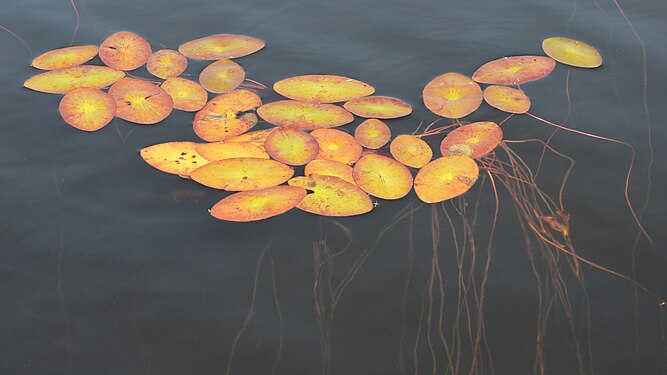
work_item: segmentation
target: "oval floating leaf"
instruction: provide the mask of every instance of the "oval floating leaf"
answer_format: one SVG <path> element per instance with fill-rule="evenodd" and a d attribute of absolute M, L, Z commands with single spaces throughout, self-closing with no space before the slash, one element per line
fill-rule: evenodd
<path fill-rule="evenodd" d="M 163 49 L 151 54 L 146 63 L 148 72 L 159 78 L 164 79 L 173 78 L 178 76 L 186 70 L 188 64 L 187 59 L 185 56 L 174 50 L 168 49 Z"/>
<path fill-rule="evenodd" d="M 168 173 L 183 176 L 188 176 L 190 172 L 209 162 L 195 151 L 195 142 L 167 142 L 143 148 L 140 152 L 141 157 L 150 165 L 159 170 Z"/>
<path fill-rule="evenodd" d="M 32 61 L 32 66 L 38 69 L 47 70 L 52 70 L 68 68 L 81 65 L 87 62 L 96 56 L 98 52 L 98 46 L 88 45 L 90 46 L 72 46 L 49 51 L 39 56 Z"/>
<path fill-rule="evenodd" d="M 348 165 L 347 164 L 332 160 L 316 159 L 306 165 L 304 172 L 304 176 L 309 176 L 312 174 L 316 174 L 324 176 L 333 176 L 338 177 L 348 182 L 356 185 L 353 175 L 353 168 Z"/>
<path fill-rule="evenodd" d="M 276 92 L 290 99 L 307 102 L 318 103 L 333 103 L 346 101 L 355 98 L 371 95 L 375 90 L 372 86 L 360 81 L 346 77 L 331 75 L 305 75 L 284 79 L 275 83 L 273 87 Z"/>
<path fill-rule="evenodd" d="M 295 166 L 305 165 L 316 158 L 320 150 L 318 142 L 313 136 L 303 131 L 296 129 L 285 129 L 277 128 L 268 135 L 265 141 L 264 146 L 267 153 L 274 159 L 285 164 Z"/>
<path fill-rule="evenodd" d="M 68 68 L 45 72 L 29 78 L 24 84 L 25 87 L 36 91 L 58 94 L 63 94 L 73 89 L 82 87 L 99 88 L 107 87 L 126 75 L 123 71 L 106 67 L 83 65 Z"/>
<path fill-rule="evenodd" d="M 355 138 L 348 134 L 342 131 L 334 129 L 318 129 L 310 133 L 317 141 L 320 147 L 320 150 L 317 157 L 319 159 L 333 160 L 348 164 L 354 164 L 360 157 L 362 152 L 362 148 Z"/>
<path fill-rule="evenodd" d="M 122 31 L 115 34 L 103 41 L 99 48 L 99 56 L 103 63 L 110 67 L 126 71 L 137 69 L 146 63 L 152 52 L 150 44 L 143 38 L 131 32 Z"/>
<path fill-rule="evenodd" d="M 425 203 L 438 203 L 456 197 L 468 191 L 478 178 L 479 172 L 479 168 L 473 159 L 469 157 L 456 155 L 443 157 L 434 160 L 419 170 L 414 182 L 415 191 L 418 197 Z"/>
<path fill-rule="evenodd" d="M 250 143 L 239 143 L 213 142 L 215 143 L 196 144 L 195 149 L 201 156 L 210 161 L 214 161 L 233 158 L 251 158 L 270 159 L 269 155 L 262 149 Z"/>
<path fill-rule="evenodd" d="M 512 57 L 505 57 L 488 62 L 482 66 L 473 74 L 472 79 L 480 83 L 503 85 L 513 85 L 539 79 L 548 75 L 555 68 L 555 62 L 552 58 L 544 56 L 514 56 Z"/>
<path fill-rule="evenodd" d="M 265 44 L 262 40 L 256 38 L 240 35 L 219 34 L 193 40 L 184 44 L 179 47 L 179 52 L 188 57 L 193 59 L 204 60 L 209 60 L 230 59 L 245 56 L 253 53 L 263 48 Z"/>
<path fill-rule="evenodd" d="M 296 207 L 300 209 L 315 214 L 326 216 L 353 216 L 367 213 L 373 209 L 373 203 L 367 194 L 357 186 L 334 176 L 322 176 L 315 174 L 305 177 L 294 177 L 287 183 L 291 186 L 297 186 L 313 192 L 307 195 L 303 199 Z"/>
<path fill-rule="evenodd" d="M 531 105 L 530 99 L 526 96 L 524 92 L 520 90 L 510 87 L 493 85 L 487 87 L 484 91 L 484 100 L 490 105 L 495 108 L 508 113 L 521 114 L 528 112 Z"/>
<path fill-rule="evenodd" d="M 224 59 L 211 63 L 210 65 L 203 69 L 199 76 L 199 83 L 207 90 L 214 93 L 222 93 L 231 91 L 240 85 L 245 80 L 245 71 L 240 65 L 230 60 Z"/>
<path fill-rule="evenodd" d="M 247 222 L 260 220 L 272 217 L 287 212 L 296 206 L 306 195 L 306 190 L 300 187 L 292 186 L 277 186 L 253 191 L 246 191 L 235 193 L 221 200 L 212 207 L 210 211 L 211 215 L 219 219 L 224 220 L 238 222 Z"/>
<path fill-rule="evenodd" d="M 225 94 L 219 95 L 213 99 L 201 110 L 194 116 L 193 128 L 196 134 L 201 138 L 209 142 L 219 141 L 240 135 L 254 126 L 258 122 L 255 113 L 249 112 L 261 105 L 261 100 L 257 95 L 250 91 L 246 90 L 237 90 Z"/>
<path fill-rule="evenodd" d="M 598 68 L 602 63 L 602 57 L 596 49 L 586 43 L 572 39 L 559 37 L 545 39 L 541 45 L 545 53 L 550 57 L 561 63 L 572 66 L 584 68 Z"/>
<path fill-rule="evenodd" d="M 273 130 L 278 128 L 273 127 L 268 129 L 259 130 L 246 133 L 226 139 L 225 138 L 225 143 L 239 142 L 244 143 L 249 143 L 254 145 L 264 150 L 264 145 L 265 141 L 268 136 Z"/>
<path fill-rule="evenodd" d="M 390 119 L 403 117 L 408 115 L 413 111 L 410 105 L 398 99 L 389 97 L 377 96 L 369 96 L 350 100 L 344 104 L 344 108 L 357 116 L 367 118 Z"/>
<path fill-rule="evenodd" d="M 179 110 L 192 112 L 201 110 L 206 105 L 208 98 L 208 92 L 196 82 L 182 78 L 176 77 L 165 80 L 160 87 L 168 93 L 172 97 L 174 104 L 174 108 Z"/>
<path fill-rule="evenodd" d="M 468 77 L 457 73 L 447 73 L 435 78 L 426 85 L 422 93 L 425 106 L 432 112 L 440 116 L 453 119 L 456 119 L 464 117 L 478 109 L 482 102 L 483 96 L 480 86 Z"/>
<path fill-rule="evenodd" d="M 353 115 L 343 108 L 330 104 L 325 104 L 309 103 L 290 100 L 284 100 L 266 104 L 260 107 L 256 112 L 266 121 L 276 126 L 306 130 L 313 130 L 323 128 L 330 128 L 340 126 L 351 122 L 355 119 Z"/>
<path fill-rule="evenodd" d="M 166 118 L 171 112 L 173 108 L 173 99 L 165 90 L 149 82 L 134 78 L 122 78 L 113 85 L 109 90 L 109 94 L 116 100 L 117 106 L 116 116 L 130 122 L 141 124 L 154 124 L 159 122 Z"/>
<path fill-rule="evenodd" d="M 68 92 L 61 100 L 59 106 L 59 111 L 63 119 L 69 124 L 78 129 L 86 131 L 96 131 L 107 125 L 115 116 L 116 112 L 116 102 L 110 95 L 98 89 L 92 88 L 78 88 Z"/>
<path fill-rule="evenodd" d="M 362 157 L 355 165 L 353 171 L 353 176 L 356 183 L 362 190 L 373 196 L 383 199 L 392 200 L 401 198 L 408 194 L 411 189 L 413 184 L 413 180 L 411 172 L 402 164 L 391 158 L 379 155 L 369 154 Z"/>
<path fill-rule="evenodd" d="M 432 150 L 428 144 L 420 138 L 410 135 L 404 135 L 406 134 L 397 136 L 390 144 L 390 152 L 395 159 L 405 165 L 415 168 L 420 168 L 430 162 L 432 157 Z"/>
<path fill-rule="evenodd" d="M 502 129 L 496 124 L 492 122 L 475 122 L 457 128 L 449 133 L 443 140 L 440 146 L 441 155 L 447 155 L 450 148 L 455 145 L 467 145 L 471 147 L 472 151 L 470 157 L 474 159 L 479 158 L 487 154 L 497 147 L 502 140 L 503 134 Z"/>
<path fill-rule="evenodd" d="M 375 119 L 368 119 L 360 124 L 355 130 L 354 137 L 362 146 L 371 149 L 378 149 L 387 144 L 391 138 L 391 132 L 388 126 L 382 121 Z"/>
<path fill-rule="evenodd" d="M 209 187 L 231 191 L 239 191 L 256 190 L 276 186 L 286 181 L 293 176 L 294 171 L 291 167 L 273 160 L 250 158 L 231 158 L 212 162 L 195 170 L 190 173 L 190 177 L 199 183 Z"/>

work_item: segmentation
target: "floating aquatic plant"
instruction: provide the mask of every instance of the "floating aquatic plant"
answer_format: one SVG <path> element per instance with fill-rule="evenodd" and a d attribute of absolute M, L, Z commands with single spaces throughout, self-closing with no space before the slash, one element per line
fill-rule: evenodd
<path fill-rule="evenodd" d="M 372 94 L 376 91 L 372 86 L 360 81 L 346 77 L 331 75 L 305 75 L 283 79 L 275 83 L 273 87 L 276 92 L 290 99 L 299 101 L 315 103 L 334 103 L 347 101 L 356 98 L 367 96 Z"/>

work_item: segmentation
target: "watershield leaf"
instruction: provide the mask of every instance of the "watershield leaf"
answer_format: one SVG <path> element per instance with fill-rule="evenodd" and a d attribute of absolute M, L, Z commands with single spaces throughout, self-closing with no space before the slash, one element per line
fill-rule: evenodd
<path fill-rule="evenodd" d="M 309 176 L 312 174 L 316 174 L 324 176 L 333 176 L 338 177 L 348 182 L 356 185 L 353 175 L 353 168 L 348 165 L 347 164 L 332 160 L 316 159 L 306 165 L 304 172 L 304 176 Z"/>
<path fill-rule="evenodd" d="M 214 161 L 233 158 L 251 158 L 270 159 L 269 155 L 262 149 L 250 143 L 237 143 L 215 142 L 213 143 L 196 144 L 195 149 L 201 156 L 210 161 Z"/>
<path fill-rule="evenodd" d="M 116 116 L 125 120 L 140 124 L 154 124 L 159 122 L 166 118 L 171 112 L 173 108 L 173 99 L 165 90 L 149 82 L 140 79 L 132 78 L 122 78 L 112 85 L 108 92 L 116 100 L 117 108 Z"/>
<path fill-rule="evenodd" d="M 398 99 L 389 97 L 377 96 L 369 96 L 350 100 L 344 104 L 344 108 L 357 116 L 366 118 L 389 119 L 400 118 L 408 115 L 413 111 L 410 105 Z"/>
<path fill-rule="evenodd" d="M 505 57 L 491 61 L 483 65 L 473 74 L 472 79 L 480 83 L 500 85 L 514 85 L 542 78 L 548 75 L 554 68 L 556 63 L 552 58 L 544 56 L 514 56 L 512 57 Z"/>
<path fill-rule="evenodd" d="M 391 132 L 388 126 L 380 120 L 374 119 L 368 119 L 360 124 L 355 130 L 354 137 L 362 146 L 371 149 L 378 149 L 387 144 L 391 138 Z"/>
<path fill-rule="evenodd" d="M 355 185 L 334 176 L 322 176 L 315 174 L 305 177 L 294 177 L 287 182 L 291 186 L 297 186 L 313 192 L 305 196 L 302 201 L 297 205 L 297 208 L 315 214 L 326 216 L 353 216 L 363 214 L 369 212 L 373 209 L 373 204 L 370 198 L 365 192 Z"/>
<path fill-rule="evenodd" d="M 272 131 L 267 137 L 264 144 L 265 151 L 274 159 L 285 164 L 295 166 L 304 165 L 313 160 L 317 157 L 320 150 L 318 142 L 313 136 L 303 131 L 297 129 L 277 128 Z"/>
<path fill-rule="evenodd" d="M 432 150 L 428 144 L 420 138 L 410 135 L 403 134 L 396 137 L 390 144 L 390 152 L 395 159 L 405 165 L 415 168 L 420 168 L 427 164 L 432 159 Z"/>
<path fill-rule="evenodd" d="M 99 48 L 99 56 L 103 63 L 110 67 L 126 71 L 137 69 L 146 63 L 152 52 L 150 44 L 143 38 L 131 32 L 122 31 L 115 34 L 103 41 Z"/>
<path fill-rule="evenodd" d="M 214 93 L 221 93 L 228 92 L 238 87 L 245 80 L 245 71 L 239 64 L 227 59 L 224 59 L 213 62 L 202 71 L 199 76 L 199 83 L 207 90 Z"/>
<path fill-rule="evenodd" d="M 28 79 L 24 84 L 25 87 L 33 90 L 47 93 L 64 94 L 73 89 L 81 87 L 102 88 L 107 87 L 126 75 L 123 71 L 107 67 L 84 65 L 50 71 L 36 75 Z"/>
<path fill-rule="evenodd" d="M 188 176 L 190 172 L 210 162 L 196 152 L 195 146 L 195 142 L 166 142 L 143 148 L 140 152 L 141 157 L 150 165 L 159 170 L 168 173 L 183 176 Z"/>
<path fill-rule="evenodd" d="M 530 100 L 523 91 L 511 87 L 505 86 L 492 85 L 487 87 L 484 91 L 484 100 L 490 105 L 495 108 L 508 113 L 521 114 L 528 112 L 531 104 Z"/>
<path fill-rule="evenodd" d="M 440 116 L 453 119 L 456 119 L 464 117 L 478 109 L 482 102 L 483 96 L 482 91 L 480 86 L 468 77 L 457 73 L 447 73 L 435 78 L 426 85 L 422 93 L 425 106 L 432 112 Z"/>
<path fill-rule="evenodd" d="M 205 89 L 195 82 L 184 78 L 175 77 L 173 78 L 169 78 L 162 83 L 160 87 L 168 93 L 172 97 L 175 109 L 192 112 L 201 110 L 206 105 L 208 98 L 208 94 Z"/>
<path fill-rule="evenodd" d="M 287 128 L 293 128 L 305 130 L 313 130 L 323 128 L 330 128 L 340 126 L 351 122 L 355 119 L 353 115 L 343 108 L 330 104 L 309 103 L 290 100 L 284 100 L 266 104 L 260 107 L 257 111 L 258 115 L 268 122 L 274 125 Z"/>
<path fill-rule="evenodd" d="M 360 158 L 362 151 L 362 146 L 358 143 L 354 137 L 342 131 L 334 129 L 318 129 L 311 132 L 311 134 L 318 142 L 320 149 L 317 159 L 335 160 L 349 165 L 354 164 Z"/>
<path fill-rule="evenodd" d="M 265 44 L 262 40 L 247 36 L 239 35 L 222 34 L 218 35 L 214 35 L 193 40 L 184 44 L 179 47 L 179 52 L 188 57 L 193 59 L 204 60 L 209 60 L 230 59 L 245 56 L 253 53 L 263 48 Z"/>
<path fill-rule="evenodd" d="M 467 156 L 456 155 L 438 158 L 432 161 L 419 170 L 414 181 L 414 188 L 417 195 L 424 203 L 438 203 L 456 197 L 468 191 L 478 178 L 479 172 L 479 168 L 473 159 Z"/>
<path fill-rule="evenodd" d="M 395 160 L 385 156 L 372 154 L 367 154 L 361 158 L 354 167 L 353 172 L 353 177 L 357 185 L 364 191 L 373 196 L 383 199 L 392 200 L 401 198 L 408 194 L 412 187 L 413 183 L 412 175 L 408 168 Z"/>
<path fill-rule="evenodd" d="M 475 122 L 457 128 L 449 133 L 443 140 L 440 146 L 441 155 L 447 155 L 451 147 L 455 145 L 468 145 L 472 150 L 470 157 L 474 159 L 479 158 L 487 154 L 497 147 L 502 140 L 503 134 L 502 129 L 496 124 L 492 122 Z"/>
<path fill-rule="evenodd" d="M 290 99 L 307 102 L 318 103 L 334 103 L 346 101 L 355 98 L 371 95 L 375 90 L 372 86 L 360 81 L 346 77 L 333 75 L 305 75 L 284 79 L 275 83 L 273 87 L 276 92 Z"/>
<path fill-rule="evenodd" d="M 193 123 L 193 128 L 196 134 L 201 138 L 209 142 L 221 141 L 242 134 L 254 126 L 257 122 L 256 114 L 249 112 L 261 105 L 261 100 L 257 95 L 250 91 L 246 90 L 236 90 L 231 92 L 219 95 L 213 99 L 202 109 L 196 113 Z"/>
<path fill-rule="evenodd" d="M 550 57 L 561 63 L 572 66 L 584 68 L 598 68 L 602 63 L 602 58 L 598 51 L 593 47 L 583 42 L 567 38 L 554 37 L 546 39 L 542 42 L 542 47 L 545 53 Z"/>
<path fill-rule="evenodd" d="M 166 79 L 176 77 L 183 73 L 187 67 L 188 63 L 186 57 L 175 50 L 167 49 L 163 49 L 151 54 L 146 63 L 148 72 L 161 79 Z"/>
<path fill-rule="evenodd" d="M 260 220 L 279 215 L 295 207 L 306 195 L 307 191 L 301 187 L 291 186 L 277 186 L 259 190 L 238 192 L 221 200 L 212 207 L 210 211 L 211 215 L 219 219 L 224 220 L 238 222 L 247 222 Z"/>
<path fill-rule="evenodd" d="M 231 191 L 241 191 L 256 190 L 276 186 L 286 181 L 293 176 L 294 172 L 292 168 L 279 162 L 272 160 L 252 158 L 232 158 L 212 162 L 201 167 L 191 172 L 190 177 L 199 183 L 209 187 Z"/>
<path fill-rule="evenodd" d="M 78 129 L 86 131 L 96 131 L 107 125 L 115 116 L 116 112 L 116 102 L 110 95 L 98 89 L 92 88 L 78 88 L 68 92 L 61 100 L 59 106 L 59 111 L 63 119 L 69 124 Z"/>
<path fill-rule="evenodd" d="M 32 66 L 35 68 L 45 70 L 51 70 L 62 69 L 80 65 L 85 63 L 95 57 L 99 51 L 97 46 L 90 45 L 88 46 L 72 46 L 49 51 L 39 56 L 32 61 Z"/>

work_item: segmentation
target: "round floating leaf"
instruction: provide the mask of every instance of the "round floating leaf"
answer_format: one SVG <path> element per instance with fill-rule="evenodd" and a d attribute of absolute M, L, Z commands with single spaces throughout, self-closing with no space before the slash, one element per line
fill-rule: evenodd
<path fill-rule="evenodd" d="M 24 84 L 25 87 L 36 91 L 58 94 L 63 94 L 73 89 L 82 87 L 99 88 L 107 87 L 126 75 L 123 71 L 106 67 L 82 65 L 68 68 L 45 72 L 29 78 Z"/>
<path fill-rule="evenodd" d="M 170 78 L 163 82 L 160 87 L 168 93 L 172 97 L 175 109 L 192 112 L 201 110 L 206 105 L 208 98 L 208 93 L 197 82 L 182 78 L 177 77 L 173 78 Z"/>
<path fill-rule="evenodd" d="M 362 146 L 371 149 L 378 149 L 387 144 L 391 138 L 391 132 L 388 126 L 382 121 L 375 119 L 368 119 L 360 124 L 355 130 L 354 137 Z"/>
<path fill-rule="evenodd" d="M 408 194 L 411 189 L 413 184 L 413 180 L 411 172 L 402 164 L 391 158 L 380 155 L 369 154 L 362 157 L 355 165 L 353 171 L 353 176 L 356 183 L 362 190 L 373 196 L 383 199 L 392 200 L 401 198 Z"/>
<path fill-rule="evenodd" d="M 309 103 L 290 100 L 284 100 L 266 104 L 260 107 L 256 112 L 266 121 L 276 126 L 306 130 L 312 130 L 322 128 L 330 128 L 340 126 L 351 122 L 355 119 L 353 115 L 343 108 L 330 104 L 325 104 Z"/>
<path fill-rule="evenodd" d="M 116 113 L 116 102 L 110 95 L 98 89 L 90 88 L 78 88 L 68 92 L 61 100 L 59 106 L 59 111 L 63 119 L 69 124 L 78 129 L 86 131 L 96 131 L 107 125 L 114 117 Z"/>
<path fill-rule="evenodd" d="M 362 98 L 352 99 L 344 104 L 344 108 L 356 115 L 365 118 L 392 119 L 407 116 L 413 111 L 410 105 L 398 99 L 389 97 L 377 96 L 371 96 Z"/>
<path fill-rule="evenodd" d="M 596 49 L 586 43 L 572 39 L 559 37 L 545 39 L 542 44 L 542 48 L 546 54 L 557 61 L 567 65 L 584 68 L 598 68 L 602 63 L 602 57 Z"/>
<path fill-rule="evenodd" d="M 432 159 L 432 150 L 428 144 L 420 138 L 410 135 L 404 135 L 406 134 L 397 136 L 390 144 L 390 152 L 395 159 L 405 165 L 415 168 L 420 168 L 427 164 Z"/>
<path fill-rule="evenodd" d="M 493 107 L 502 111 L 510 113 L 521 114 L 528 112 L 531 104 L 530 100 L 523 91 L 510 87 L 493 85 L 488 87 L 484 91 L 484 98 L 487 103 Z"/>
<path fill-rule="evenodd" d="M 349 165 L 353 164 L 360 158 L 362 151 L 361 145 L 350 135 L 342 131 L 334 129 L 318 129 L 310 133 L 317 141 L 320 147 L 319 153 L 317 159 L 335 160 Z"/>
<path fill-rule="evenodd" d="M 302 201 L 297 205 L 297 208 L 315 214 L 326 216 L 352 216 L 367 213 L 373 209 L 373 203 L 367 194 L 357 186 L 344 180 L 334 176 L 322 176 L 315 174 L 305 177 L 295 177 L 288 181 L 289 186 L 297 186 L 313 192 L 305 196 Z"/>
<path fill-rule="evenodd" d="M 259 130 L 246 133 L 226 139 L 224 142 L 227 143 L 237 142 L 242 143 L 249 143 L 254 145 L 264 150 L 264 145 L 265 141 L 268 136 L 273 130 L 278 128 L 273 127 L 268 129 Z"/>
<path fill-rule="evenodd" d="M 474 73 L 472 77 L 476 82 L 489 84 L 504 85 L 513 85 L 542 78 L 548 75 L 555 68 L 555 62 L 552 58 L 544 56 L 515 56 L 511 57 L 505 57 L 491 61 L 483 65 Z"/>
<path fill-rule="evenodd" d="M 424 203 L 438 203 L 456 197 L 468 191 L 478 178 L 479 172 L 479 168 L 472 158 L 465 156 L 456 155 L 443 157 L 432 161 L 421 169 L 419 171 L 414 181 L 414 187 L 417 195 Z"/>
<path fill-rule="evenodd" d="M 472 149 L 472 154 L 469 156 L 474 159 L 479 158 L 487 154 L 497 147 L 502 140 L 503 134 L 502 129 L 496 124 L 492 122 L 475 122 L 460 127 L 450 132 L 443 140 L 440 146 L 441 155 L 447 155 L 450 148 L 455 145 L 469 145 Z"/>
<path fill-rule="evenodd" d="M 196 144 L 195 149 L 201 156 L 210 161 L 214 161 L 233 158 L 250 158 L 269 159 L 269 155 L 262 149 L 250 143 L 239 143 L 213 142 L 215 143 Z"/>
<path fill-rule="evenodd" d="M 174 50 L 168 49 L 163 49 L 151 54 L 146 63 L 148 72 L 159 78 L 164 79 L 173 78 L 178 76 L 186 70 L 188 64 L 187 59 L 185 56 Z"/>
<path fill-rule="evenodd" d="M 435 78 L 426 85 L 422 93 L 425 106 L 432 112 L 443 117 L 455 119 L 461 118 L 475 111 L 482 104 L 483 96 L 480 86 L 468 77 L 457 73 L 447 73 Z"/>
<path fill-rule="evenodd" d="M 140 152 L 141 156 L 148 164 L 161 171 L 182 176 L 188 176 L 190 172 L 210 162 L 196 152 L 195 146 L 195 142 L 168 142 L 154 145 L 144 148 Z"/>
<path fill-rule="evenodd" d="M 261 100 L 257 95 L 250 91 L 246 90 L 238 90 L 220 95 L 211 100 L 207 105 L 194 116 L 193 128 L 196 134 L 201 138 L 209 142 L 219 141 L 240 135 L 254 126 L 258 122 L 255 113 L 249 112 L 261 105 Z"/>
<path fill-rule="evenodd" d="M 154 124 L 159 122 L 166 118 L 171 112 L 173 108 L 173 99 L 165 90 L 149 82 L 134 78 L 122 78 L 109 88 L 109 94 L 116 100 L 117 106 L 116 116 L 127 121 L 142 124 Z"/>
<path fill-rule="evenodd" d="M 274 159 L 285 164 L 295 166 L 304 165 L 313 160 L 317 157 L 320 150 L 318 142 L 313 136 L 303 131 L 296 129 L 285 129 L 277 128 L 268 135 L 264 144 L 266 152 Z"/>
<path fill-rule="evenodd" d="M 210 211 L 211 215 L 219 219 L 224 220 L 238 222 L 247 222 L 260 220 L 279 215 L 288 211 L 296 206 L 306 195 L 306 190 L 300 187 L 292 186 L 276 186 L 270 188 L 252 191 L 246 191 L 235 193 L 223 199 L 214 205 Z"/>
<path fill-rule="evenodd" d="M 318 103 L 333 103 L 346 101 L 355 98 L 371 95 L 375 90 L 372 86 L 360 81 L 346 77 L 331 75 L 304 75 L 280 80 L 274 84 L 274 90 L 278 93 L 290 99 L 307 102 Z"/>
<path fill-rule="evenodd" d="M 256 190 L 276 186 L 286 181 L 293 176 L 294 171 L 291 167 L 276 161 L 272 160 L 253 158 L 232 158 L 212 162 L 201 167 L 191 172 L 190 177 L 199 183 L 209 187 L 231 191 L 241 191 Z"/>
<path fill-rule="evenodd" d="M 237 58 L 251 54 L 263 48 L 265 44 L 259 39 L 241 35 L 220 34 L 201 38 L 193 40 L 184 44 L 179 47 L 179 52 L 188 57 L 193 59 L 204 60 L 213 60 Z"/>
<path fill-rule="evenodd" d="M 52 70 L 68 68 L 83 64 L 95 57 L 98 52 L 98 47 L 90 45 L 88 46 L 77 46 L 67 47 L 49 51 L 39 56 L 32 61 L 32 66 L 38 69 L 47 70 Z"/>
<path fill-rule="evenodd" d="M 200 73 L 199 80 L 202 86 L 207 90 L 214 93 L 222 93 L 231 91 L 240 85 L 245 80 L 245 71 L 240 65 L 230 60 L 224 59 L 212 63 L 208 66 Z"/>
<path fill-rule="evenodd" d="M 323 176 L 334 176 L 356 185 L 353 175 L 353 168 L 346 164 L 333 160 L 315 159 L 307 164 L 304 170 L 304 175 L 309 176 L 312 174 L 317 174 Z"/>
<path fill-rule="evenodd" d="M 123 31 L 115 34 L 103 41 L 99 48 L 99 56 L 103 63 L 110 67 L 126 71 L 137 69 L 146 63 L 152 52 L 150 44 L 143 38 L 133 33 Z"/>

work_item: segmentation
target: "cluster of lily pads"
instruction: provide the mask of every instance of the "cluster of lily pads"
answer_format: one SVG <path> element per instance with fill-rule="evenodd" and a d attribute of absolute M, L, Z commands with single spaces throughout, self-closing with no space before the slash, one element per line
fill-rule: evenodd
<path fill-rule="evenodd" d="M 295 207 L 311 213 L 329 216 L 351 216 L 370 212 L 375 206 L 370 197 L 393 200 L 406 196 L 412 189 L 424 203 L 438 203 L 458 196 L 469 190 L 479 176 L 478 159 L 493 151 L 503 139 L 502 129 L 495 122 L 485 121 L 463 125 L 458 120 L 477 110 L 484 101 L 502 111 L 515 114 L 527 113 L 530 101 L 518 84 L 544 77 L 554 69 L 557 61 L 574 66 L 592 68 L 601 65 L 600 53 L 585 43 L 565 38 L 544 39 L 543 48 L 547 56 L 520 56 L 506 57 L 486 63 L 470 77 L 457 73 L 447 73 L 435 78 L 424 87 L 423 96 L 425 106 L 436 115 L 455 120 L 455 125 L 440 143 L 440 157 L 433 159 L 433 149 L 417 135 L 402 134 L 392 139 L 391 130 L 384 121 L 410 115 L 412 107 L 399 99 L 373 95 L 375 90 L 371 85 L 355 79 L 333 75 L 307 75 L 287 78 L 275 83 L 272 88 L 287 99 L 264 104 L 255 91 L 240 88 L 245 79 L 245 70 L 231 59 L 251 54 L 263 48 L 264 42 L 255 38 L 238 35 L 214 35 L 187 42 L 176 50 L 164 49 L 154 53 L 146 39 L 129 32 L 119 32 L 104 40 L 100 46 L 74 46 L 50 51 L 33 60 L 33 67 L 49 71 L 28 79 L 24 85 L 33 90 L 64 95 L 58 107 L 62 118 L 73 127 L 86 131 L 100 130 L 115 117 L 138 124 L 155 124 L 163 120 L 175 109 L 195 112 L 192 129 L 204 142 L 177 141 L 158 144 L 142 149 L 140 154 L 148 164 L 162 171 L 191 179 L 208 187 L 233 192 L 213 206 L 210 211 L 215 218 L 232 221 L 254 221 L 278 215 Z M 198 82 L 180 77 L 187 67 L 188 59 L 216 60 L 201 71 Z M 145 66 L 150 73 L 163 81 L 126 77 L 126 72 Z M 352 134 L 335 128 L 353 122 L 355 115 L 365 119 Z M 259 121 L 258 116 L 275 127 L 249 132 Z M 98 55 L 105 66 L 83 65 Z M 302 167 L 304 176 L 294 177 L 296 167 Z M 208 91 L 218 95 L 208 101 Z M 483 91 L 479 83 L 490 85 Z"/>

